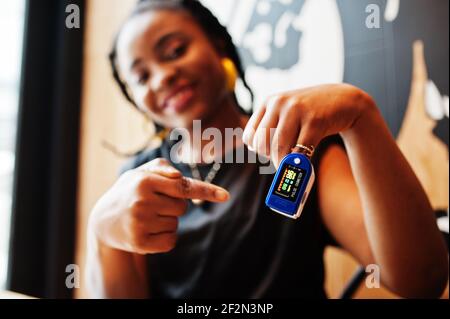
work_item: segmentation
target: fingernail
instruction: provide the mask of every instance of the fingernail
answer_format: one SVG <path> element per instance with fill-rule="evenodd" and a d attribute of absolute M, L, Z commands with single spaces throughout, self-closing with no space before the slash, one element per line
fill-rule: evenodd
<path fill-rule="evenodd" d="M 227 191 L 220 189 L 216 189 L 215 192 L 215 198 L 221 201 L 224 201 L 228 199 L 229 197 L 229 193 Z"/>

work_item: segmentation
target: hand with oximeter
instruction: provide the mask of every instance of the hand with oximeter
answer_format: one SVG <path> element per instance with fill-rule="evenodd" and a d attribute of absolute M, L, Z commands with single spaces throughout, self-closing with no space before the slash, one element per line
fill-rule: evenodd
<path fill-rule="evenodd" d="M 363 101 L 367 100 L 367 94 L 352 86 L 344 84 L 335 84 L 297 90 L 272 96 L 253 115 L 247 124 L 243 139 L 246 144 L 260 154 L 270 156 L 274 164 L 278 168 L 264 203 L 272 210 L 290 218 L 296 219 L 300 216 L 314 182 L 315 178 L 315 172 L 310 160 L 314 152 L 314 148 L 326 136 L 337 134 L 351 128 L 363 112 L 365 107 Z M 270 130 L 276 130 L 272 135 Z"/>
<path fill-rule="evenodd" d="M 299 218 L 315 180 L 314 168 L 311 163 L 310 158 L 315 150 L 313 146 L 308 147 L 303 145 L 297 144 L 292 153 L 287 155 L 281 162 L 266 198 L 265 203 L 270 209 L 287 217 L 295 219 Z"/>
<path fill-rule="evenodd" d="M 276 168 L 280 165 L 280 161 L 297 145 L 311 146 L 316 147 L 322 139 L 328 136 L 341 133 L 351 129 L 358 120 L 374 105 L 369 95 L 363 91 L 351 85 L 345 84 L 329 84 L 280 93 L 269 97 L 253 114 L 247 124 L 242 137 L 245 144 L 259 154 L 270 157 Z"/>

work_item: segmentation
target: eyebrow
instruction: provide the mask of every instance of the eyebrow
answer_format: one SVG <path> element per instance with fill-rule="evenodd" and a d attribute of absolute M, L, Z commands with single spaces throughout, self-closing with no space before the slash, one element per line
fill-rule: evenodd
<path fill-rule="evenodd" d="M 178 31 L 174 31 L 176 32 L 171 32 L 166 34 L 160 38 L 154 46 L 154 50 L 159 50 L 171 39 L 175 37 L 180 37 L 184 39 L 186 39 L 186 36 L 180 32 Z M 137 64 L 141 63 L 142 59 L 140 58 L 135 58 L 128 69 L 133 70 Z"/>

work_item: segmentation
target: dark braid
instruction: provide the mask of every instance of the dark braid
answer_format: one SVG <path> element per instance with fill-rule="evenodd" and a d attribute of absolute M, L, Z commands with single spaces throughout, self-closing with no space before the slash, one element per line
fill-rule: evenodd
<path fill-rule="evenodd" d="M 233 42 L 231 37 L 227 30 L 211 12 L 197 0 L 140 0 L 130 17 L 149 10 L 165 8 L 180 9 L 188 11 L 207 35 L 210 40 L 214 43 L 218 40 L 224 44 L 224 54 L 234 62 L 240 78 L 250 94 L 251 100 L 253 103 L 254 96 L 252 91 L 245 78 L 245 73 L 236 47 Z M 113 48 L 109 56 L 114 78 L 128 101 L 137 107 L 136 103 L 131 96 L 124 81 L 120 77 L 116 63 L 117 51 L 116 53 L 117 39 L 114 42 Z M 247 115 L 252 111 L 248 112 L 239 106 L 240 111 Z M 237 101 L 235 94 L 234 99 Z"/>
<path fill-rule="evenodd" d="M 110 54 L 109 55 L 109 59 L 111 66 L 114 79 L 118 85 L 124 95 L 128 101 L 136 107 L 137 107 L 136 103 L 135 102 L 131 97 L 129 93 L 126 85 L 122 80 L 120 77 L 116 64 L 116 60 L 117 54 L 116 49 L 117 39 L 114 43 L 114 47 Z"/>

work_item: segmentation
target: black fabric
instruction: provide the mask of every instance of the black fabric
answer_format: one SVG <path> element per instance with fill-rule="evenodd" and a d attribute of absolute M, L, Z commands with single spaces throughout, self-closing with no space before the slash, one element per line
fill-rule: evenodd
<path fill-rule="evenodd" d="M 148 255 L 149 282 L 152 298 L 208 298 L 223 297 L 256 298 L 326 298 L 324 287 L 324 276 L 323 253 L 326 245 L 335 243 L 321 221 L 317 200 L 317 178 L 301 217 L 297 220 L 292 220 L 276 213 L 266 207 L 264 201 L 274 175 L 260 175 L 259 168 L 264 165 L 260 163 L 230 164 L 224 163 L 213 182 L 227 189 L 231 195 L 230 201 L 222 204 L 206 203 L 198 207 L 191 203 L 186 214 L 179 219 L 178 239 L 176 247 L 170 253 Z M 169 159 L 169 147 L 166 142 L 161 147 L 152 151 L 143 152 L 132 159 L 123 167 L 123 171 L 137 167 L 155 158 L 162 157 Z M 343 145 L 340 136 L 332 136 L 323 140 L 312 159 L 316 172 L 325 150 L 332 144 Z M 189 166 L 182 164 L 173 164 L 186 176 L 192 176 Z M 204 177 L 210 167 L 206 165 L 199 168 Z"/>

